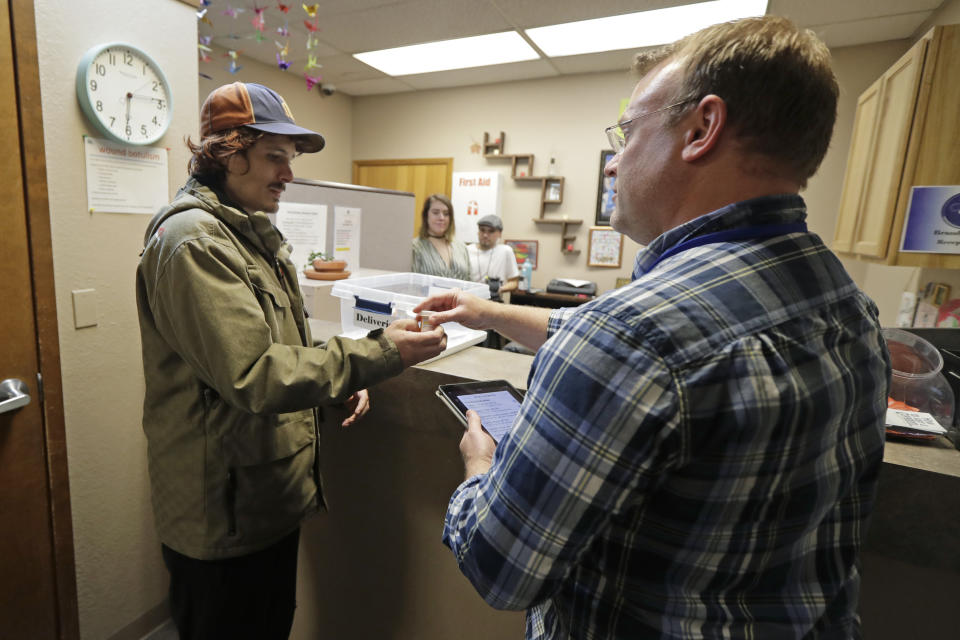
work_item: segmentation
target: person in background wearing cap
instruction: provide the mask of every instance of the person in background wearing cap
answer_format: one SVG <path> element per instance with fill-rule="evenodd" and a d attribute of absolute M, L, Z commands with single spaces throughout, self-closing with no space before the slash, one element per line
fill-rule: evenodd
<path fill-rule="evenodd" d="M 491 297 L 514 290 L 518 287 L 520 276 L 515 255 L 511 247 L 499 243 L 503 227 L 500 216 L 489 214 L 482 217 L 477 221 L 478 233 L 478 244 L 467 245 L 470 260 L 472 281 L 488 283 L 491 287 Z"/>
<path fill-rule="evenodd" d="M 318 464 L 319 406 L 346 402 L 350 414 L 341 424 L 349 426 L 369 410 L 367 387 L 401 372 L 405 367 L 438 355 L 447 343 L 442 328 L 420 333 L 413 320 L 401 320 L 358 341 L 335 337 L 321 347 L 313 346 L 289 246 L 266 214 L 276 212 L 286 184 L 293 179 L 291 163 L 297 154 L 319 152 L 325 144 L 322 135 L 296 125 L 282 97 L 264 86 L 237 82 L 214 90 L 202 106 L 200 144 L 188 140 L 191 176 L 171 204 L 160 210 L 149 223 L 136 279 L 145 381 L 143 426 L 147 439 L 153 508 L 164 560 L 170 574 L 170 609 L 182 639 L 253 638 L 264 640 L 288 638 L 294 614 L 298 541 L 301 521 L 325 507 Z"/>

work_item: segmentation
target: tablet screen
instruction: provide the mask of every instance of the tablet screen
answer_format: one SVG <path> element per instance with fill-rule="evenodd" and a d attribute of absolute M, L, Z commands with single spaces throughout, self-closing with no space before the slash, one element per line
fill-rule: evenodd
<path fill-rule="evenodd" d="M 505 380 L 495 380 L 456 384 L 440 385 L 438 393 L 465 424 L 466 422 L 465 414 L 467 410 L 474 410 L 479 414 L 483 427 L 497 442 L 511 430 L 522 401 L 522 394 Z"/>
<path fill-rule="evenodd" d="M 497 442 L 510 431 L 520 407 L 520 402 L 506 390 L 460 396 L 459 398 L 466 407 L 475 411 L 480 415 L 483 426 Z"/>

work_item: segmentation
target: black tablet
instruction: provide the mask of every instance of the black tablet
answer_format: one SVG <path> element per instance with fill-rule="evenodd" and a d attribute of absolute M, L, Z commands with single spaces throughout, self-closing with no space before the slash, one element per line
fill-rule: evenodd
<path fill-rule="evenodd" d="M 444 401 L 466 427 L 466 411 L 472 409 L 480 415 L 483 428 L 498 442 L 511 430 L 523 399 L 523 394 L 505 380 L 494 380 L 440 385 L 436 393 L 439 398 Z"/>

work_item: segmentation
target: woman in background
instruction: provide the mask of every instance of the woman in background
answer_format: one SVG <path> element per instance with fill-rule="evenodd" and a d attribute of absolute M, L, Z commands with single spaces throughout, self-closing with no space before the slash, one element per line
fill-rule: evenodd
<path fill-rule="evenodd" d="M 455 225 L 453 218 L 453 207 L 449 198 L 440 194 L 433 194 L 425 200 L 421 214 L 421 224 L 418 237 L 413 240 L 412 272 L 464 280 L 469 280 L 470 272 L 469 258 L 465 244 L 454 239 Z"/>

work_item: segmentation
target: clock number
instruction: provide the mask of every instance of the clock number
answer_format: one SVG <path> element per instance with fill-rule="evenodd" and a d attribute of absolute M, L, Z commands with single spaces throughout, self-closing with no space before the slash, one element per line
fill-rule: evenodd
<path fill-rule="evenodd" d="M 112 128 L 114 123 L 116 119 L 114 116 L 111 116 L 110 119 L 110 127 Z"/>
<path fill-rule="evenodd" d="M 153 92 L 155 92 L 157 91 L 159 86 L 159 82 L 153 82 Z"/>
<path fill-rule="evenodd" d="M 96 91 L 98 86 L 96 81 L 94 80 L 90 80 L 90 90 L 92 91 Z"/>
<path fill-rule="evenodd" d="M 125 132 L 128 138 L 132 134 L 132 130 L 129 124 L 125 128 Z"/>
<path fill-rule="evenodd" d="M 105 76 L 106 71 L 105 66 L 106 65 L 101 64 L 97 64 L 95 68 L 96 70 L 96 74 L 100 76 Z"/>
<path fill-rule="evenodd" d="M 157 126 L 161 125 L 160 124 L 157 120 L 157 118 L 155 115 L 152 119 L 152 123 Z"/>
<path fill-rule="evenodd" d="M 157 100 L 157 106 L 158 110 L 162 110 L 165 108 L 165 104 L 163 100 Z"/>
<path fill-rule="evenodd" d="M 109 63 L 114 66 L 116 65 L 116 57 L 114 53 L 110 52 L 109 55 Z"/>
<path fill-rule="evenodd" d="M 132 66 L 133 58 L 133 57 L 132 53 L 128 52 L 124 52 L 123 55 L 124 64 L 128 66 Z"/>
<path fill-rule="evenodd" d="M 102 112 L 103 108 L 102 107 L 102 101 L 98 100 L 96 104 L 96 109 L 98 112 Z"/>
<path fill-rule="evenodd" d="M 141 125 L 140 130 L 141 135 L 146 136 L 147 134 L 147 130 L 146 125 Z"/>

